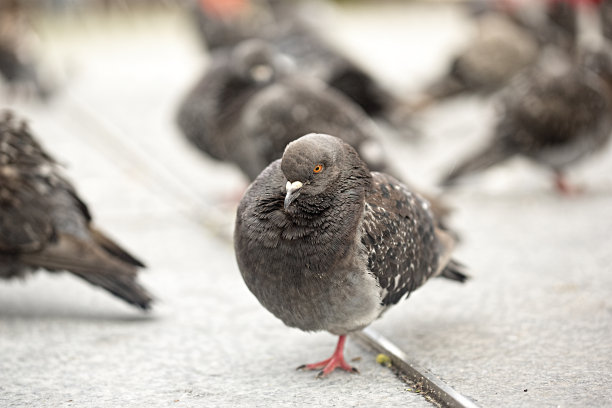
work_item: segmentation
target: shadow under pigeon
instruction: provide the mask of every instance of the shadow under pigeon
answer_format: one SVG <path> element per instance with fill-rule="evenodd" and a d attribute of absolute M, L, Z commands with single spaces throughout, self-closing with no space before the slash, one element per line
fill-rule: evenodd
<path fill-rule="evenodd" d="M 55 319 L 85 321 L 143 322 L 155 320 L 159 316 L 155 313 L 139 311 L 98 289 L 66 274 L 52 274 L 36 273 L 29 277 L 27 281 L 19 280 L 0 282 L 0 322 L 16 319 Z"/>
<path fill-rule="evenodd" d="M 142 313 L 126 311 L 104 311 L 92 308 L 79 308 L 83 306 L 76 303 L 70 305 L 46 302 L 36 303 L 30 301 L 26 302 L 20 302 L 0 300 L 0 322 L 17 319 L 32 320 L 46 319 L 55 320 L 89 321 L 104 322 L 123 322 L 127 323 L 148 322 L 157 321 L 159 316 L 149 313 Z"/>

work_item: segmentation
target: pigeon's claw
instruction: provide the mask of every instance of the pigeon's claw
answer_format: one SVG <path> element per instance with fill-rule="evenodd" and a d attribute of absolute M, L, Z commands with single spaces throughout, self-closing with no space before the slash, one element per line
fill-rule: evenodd
<path fill-rule="evenodd" d="M 322 369 L 316 376 L 316 378 L 324 378 L 337 368 L 340 368 L 351 373 L 359 373 L 358 369 L 349 365 L 345 360 L 343 354 L 344 343 L 346 339 L 346 335 L 342 335 L 339 339 L 338 344 L 335 351 L 331 357 L 325 360 L 316 363 L 300 365 L 296 370 L 315 370 Z"/>

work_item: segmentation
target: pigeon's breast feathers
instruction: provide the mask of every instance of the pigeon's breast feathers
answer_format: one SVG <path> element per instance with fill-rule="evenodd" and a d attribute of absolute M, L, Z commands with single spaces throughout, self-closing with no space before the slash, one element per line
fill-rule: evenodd
<path fill-rule="evenodd" d="M 246 193 L 238 210 L 237 228 L 240 232 L 236 244 L 243 256 L 239 258 L 250 264 L 262 262 L 260 273 L 273 274 L 274 265 L 282 266 L 281 274 L 292 269 L 326 274 L 355 244 L 355 234 L 363 213 L 366 192 L 371 182 L 370 172 L 352 148 L 334 137 L 312 134 L 288 145 L 282 160 L 272 163 L 254 182 Z M 311 260 L 305 269 L 303 259 Z M 340 148 L 329 149 L 330 142 Z"/>

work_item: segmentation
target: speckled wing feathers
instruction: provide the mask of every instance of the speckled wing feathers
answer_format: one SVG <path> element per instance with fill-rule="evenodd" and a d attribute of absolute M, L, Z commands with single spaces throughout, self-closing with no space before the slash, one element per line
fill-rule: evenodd
<path fill-rule="evenodd" d="M 372 172 L 373 182 L 371 192 L 367 195 L 362 226 L 362 241 L 367 252 L 368 260 L 368 268 L 378 280 L 384 295 L 382 301 L 383 305 L 391 305 L 396 303 L 420 286 L 438 271 L 438 259 L 440 255 L 440 247 L 437 240 L 434 224 L 428 203 L 419 196 L 409 191 L 395 179 L 385 174 Z"/>
<path fill-rule="evenodd" d="M 36 141 L 30 137 L 25 124 L 16 122 L 8 113 L 4 118 L 0 119 L 0 209 L 0 251 L 26 251 L 39 249 L 53 234 L 52 222 L 49 218 L 49 209 L 45 203 L 36 199 L 40 193 L 41 187 L 39 183 L 40 173 L 47 173 L 55 163 L 51 157 L 44 152 Z"/>
<path fill-rule="evenodd" d="M 0 186 L 0 228 L 0 252 L 29 251 L 40 249 L 46 241 L 50 239 L 54 233 L 53 228 L 48 215 L 48 208 L 42 203 L 34 201 L 35 193 L 29 188 L 13 191 L 8 183 Z"/>

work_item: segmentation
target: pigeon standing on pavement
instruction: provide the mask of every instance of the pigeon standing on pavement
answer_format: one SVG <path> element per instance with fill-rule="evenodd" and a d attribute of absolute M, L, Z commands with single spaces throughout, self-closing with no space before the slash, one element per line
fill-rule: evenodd
<path fill-rule="evenodd" d="M 526 157 L 551 168 L 555 174 L 556 188 L 563 193 L 571 193 L 575 190 L 565 179 L 564 172 L 567 167 L 599 150 L 609 141 L 612 130 L 612 66 L 608 52 L 584 52 L 581 63 L 549 66 L 545 62 L 526 70 L 513 80 L 501 95 L 502 112 L 493 132 L 493 137 L 485 147 L 451 170 L 441 184 L 448 186 L 455 184 L 460 178 L 489 168 L 517 155 Z"/>
<path fill-rule="evenodd" d="M 322 4 L 311 4 L 312 2 L 299 2 L 279 0 L 227 2 L 236 3 L 237 7 L 225 7 L 226 0 L 200 0 L 201 5 L 196 12 L 199 30 L 203 35 L 210 51 L 214 51 L 224 47 L 232 47 L 247 39 L 260 39 L 269 43 L 275 50 L 289 57 L 302 75 L 314 77 L 335 88 L 361 107 L 367 114 L 389 125 L 401 133 L 409 134 L 413 131 L 408 106 L 382 85 L 378 80 L 321 36 L 318 27 L 314 26 L 304 15 L 319 15 Z"/>
<path fill-rule="evenodd" d="M 423 97 L 415 102 L 415 107 L 420 108 L 426 107 L 435 102 L 466 93 L 488 95 L 497 91 L 509 83 L 514 76 L 537 61 L 539 56 L 548 48 L 571 53 L 575 50 L 577 35 L 577 18 L 575 7 L 568 2 L 555 0 L 542 3 L 537 2 L 515 5 L 505 2 L 486 2 L 489 9 L 478 18 L 478 36 L 454 57 L 446 74 L 434 82 L 427 88 Z"/>
<path fill-rule="evenodd" d="M 144 267 L 143 263 L 131 255 L 94 226 L 90 212 L 73 187 L 59 172 L 57 164 L 41 147 L 26 124 L 16 119 L 12 113 L 5 112 L 0 119 L 0 278 L 7 279 L 24 276 L 40 268 L 53 272 L 65 270 L 94 285 L 102 288 L 132 305 L 145 309 L 150 307 L 152 298 L 136 280 L 139 268 Z"/>
<path fill-rule="evenodd" d="M 503 15 L 496 13 L 479 18 L 479 33 L 476 39 L 452 60 L 448 73 L 433 83 L 426 89 L 424 98 L 415 103 L 418 107 L 426 107 L 431 103 L 461 94 L 470 93 L 490 94 L 505 85 L 513 76 L 536 60 L 538 52 L 538 45 L 536 39 L 531 33 L 519 26 Z"/>
<path fill-rule="evenodd" d="M 350 372 L 357 371 L 344 360 L 344 345 L 347 334 L 362 329 L 381 316 L 384 311 L 404 298 L 430 278 L 439 275 L 459 281 L 466 279 L 459 264 L 452 260 L 453 238 L 437 228 L 428 202 L 389 175 L 370 171 L 354 149 L 337 137 L 320 134 L 308 134 L 289 144 L 281 158 L 268 166 L 250 186 L 238 207 L 234 238 L 236 258 L 245 283 L 261 304 L 287 325 L 306 331 L 324 330 L 339 336 L 338 346 L 330 359 L 299 367 L 311 370 L 322 369 L 318 376 L 325 376 L 338 367 Z"/>
<path fill-rule="evenodd" d="M 182 132 L 190 142 L 203 152 L 215 159 L 223 161 L 232 161 L 242 168 L 238 141 L 239 137 L 237 128 L 246 105 L 259 90 L 265 88 L 279 76 L 284 75 L 285 67 L 284 61 L 280 60 L 270 47 L 258 40 L 248 40 L 233 48 L 220 50 L 211 55 L 211 62 L 205 74 L 183 100 L 178 109 L 176 121 Z"/>

